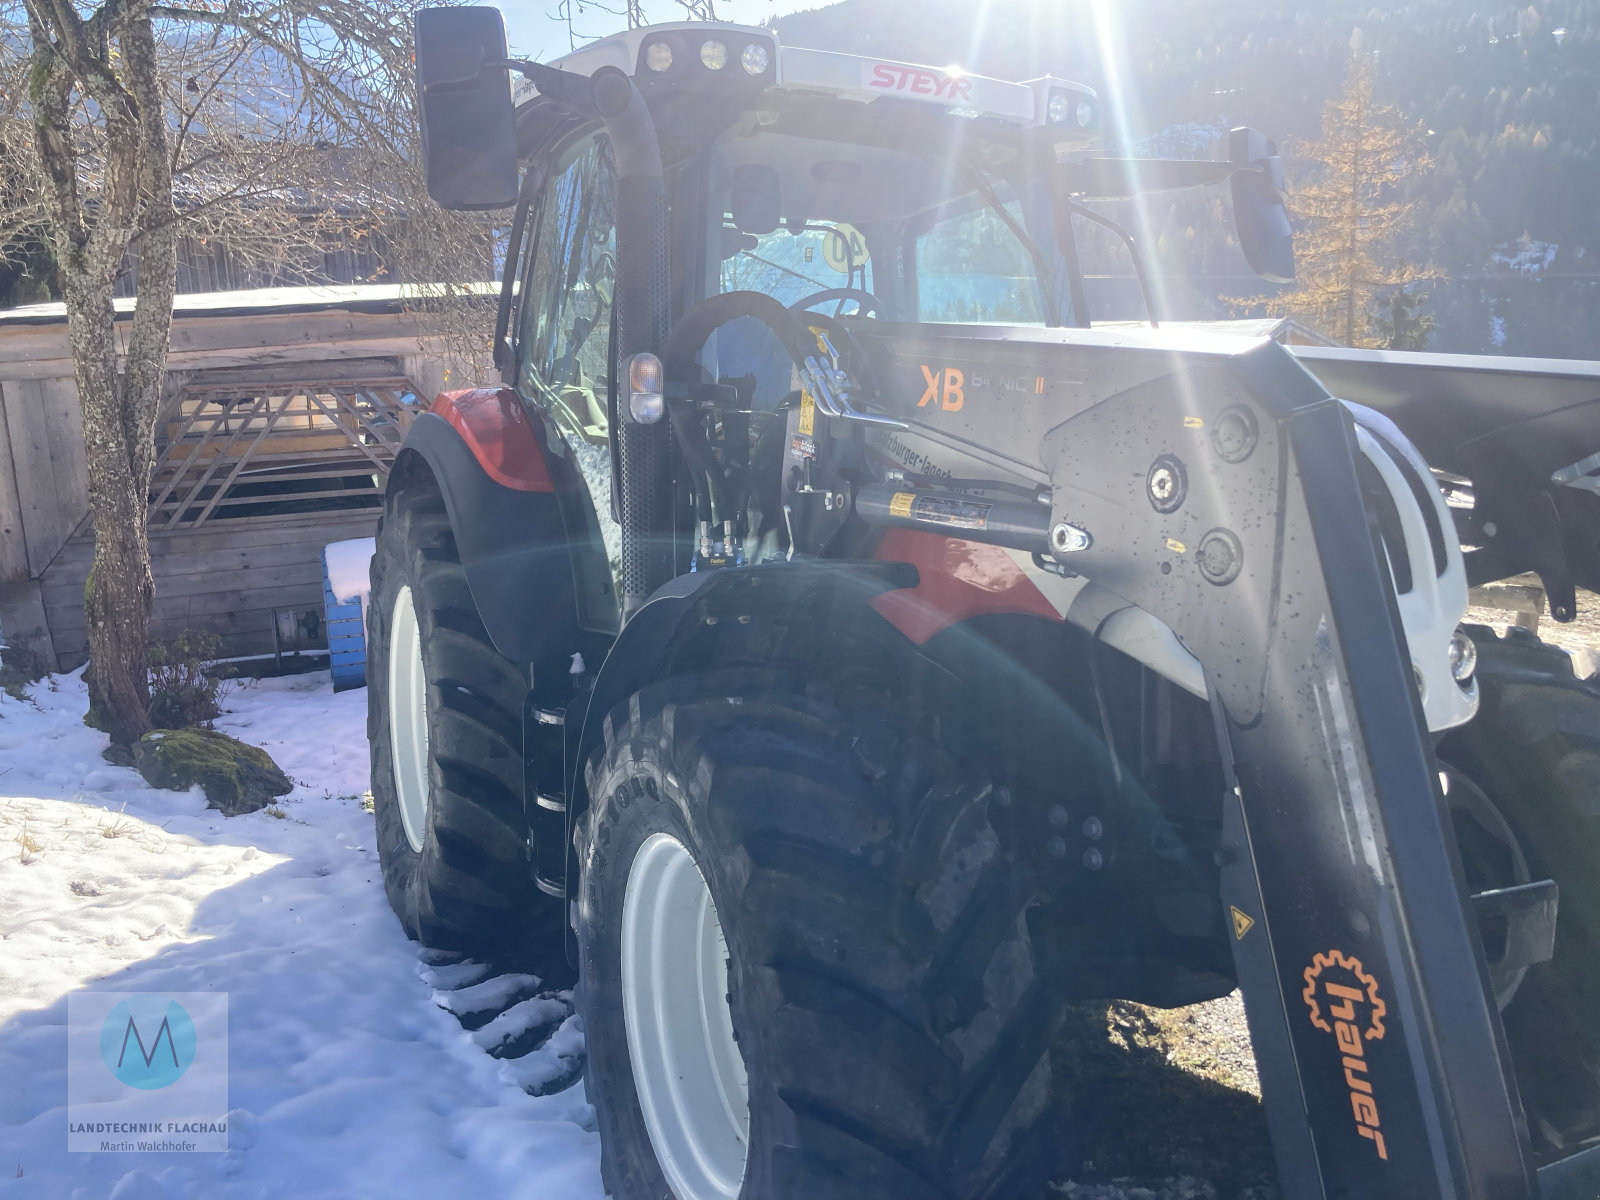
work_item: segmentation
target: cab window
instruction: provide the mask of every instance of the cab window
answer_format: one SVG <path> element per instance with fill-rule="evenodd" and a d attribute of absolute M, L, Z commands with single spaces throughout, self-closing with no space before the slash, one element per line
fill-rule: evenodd
<path fill-rule="evenodd" d="M 518 341 L 520 391 L 550 409 L 566 433 L 602 443 L 607 435 L 607 391 L 609 382 L 612 309 L 616 270 L 615 192 L 613 163 L 608 141 L 602 136 L 584 143 L 569 155 L 544 190 L 530 236 L 531 248 L 521 285 L 521 324 Z"/>

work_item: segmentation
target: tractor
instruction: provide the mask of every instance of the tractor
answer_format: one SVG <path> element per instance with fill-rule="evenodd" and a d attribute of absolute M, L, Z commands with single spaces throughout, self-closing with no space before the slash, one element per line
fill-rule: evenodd
<path fill-rule="evenodd" d="M 450 6 L 416 14 L 419 103 L 429 195 L 445 209 L 511 213 L 493 345 L 501 386 L 441 393 L 415 421 L 389 475 L 371 577 L 368 677 L 375 814 L 386 892 L 407 933 L 431 948 L 524 956 L 545 979 L 575 981 L 607 1192 L 618 1200 L 1037 1195 L 1061 1151 L 1048 1049 L 1068 1006 L 1113 997 L 1173 1008 L 1241 991 L 1284 1197 L 1594 1197 L 1600 1172 L 1600 683 L 1532 634 L 1463 624 L 1469 587 L 1535 571 L 1559 623 L 1600 580 L 1600 365 L 1287 346 L 1261 322 L 1161 323 L 1137 240 L 1090 202 L 1176 188 L 1227 187 L 1240 250 L 1266 280 L 1295 274 L 1283 168 L 1267 135 L 1233 129 L 1223 162 L 1117 158 L 1097 149 L 1101 98 L 1053 76 L 1021 82 L 781 43 L 772 29 L 701 21 L 632 29 L 545 64 L 511 60 L 497 9 Z M 1124 242 L 1146 291 L 1146 321 L 1093 322 L 1079 250 L 1086 222 Z"/>

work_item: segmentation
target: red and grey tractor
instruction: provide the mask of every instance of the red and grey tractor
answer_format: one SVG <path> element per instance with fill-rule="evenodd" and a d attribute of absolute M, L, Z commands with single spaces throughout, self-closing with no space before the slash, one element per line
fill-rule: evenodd
<path fill-rule="evenodd" d="M 415 423 L 390 477 L 372 573 L 370 719 L 376 816 L 387 892 L 408 933 L 433 947 L 524 956 L 548 979 L 576 978 L 608 1193 L 622 1198 L 1023 1196 L 1053 1169 L 1061 1140 L 1048 1050 L 1067 1006 L 1102 997 L 1177 1007 L 1242 991 L 1285 1197 L 1593 1197 L 1600 1169 L 1600 685 L 1534 636 L 1462 625 L 1470 586 L 1536 571 L 1559 623 L 1600 580 L 1600 366 L 1284 346 L 1260 323 L 1093 322 L 1077 239 L 1088 222 L 1123 240 L 1147 283 L 1136 241 L 1090 201 L 1225 184 L 1245 258 L 1268 280 L 1294 276 L 1282 167 L 1268 137 L 1234 129 L 1225 162 L 1125 159 L 1097 151 L 1098 97 L 1051 76 L 1019 83 L 871 57 L 783 46 L 771 29 L 694 22 L 630 30 L 546 65 L 509 60 L 497 10 L 447 7 L 417 14 L 417 68 L 430 194 L 449 209 L 514 211 L 494 342 L 503 386 L 440 395 Z"/>

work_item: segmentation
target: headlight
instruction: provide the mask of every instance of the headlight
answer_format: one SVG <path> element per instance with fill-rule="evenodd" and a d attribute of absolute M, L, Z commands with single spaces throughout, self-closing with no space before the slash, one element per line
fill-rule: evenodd
<path fill-rule="evenodd" d="M 769 53 L 765 45 L 758 43 L 752 43 L 746 46 L 741 56 L 741 63 L 745 71 L 752 76 L 758 76 L 766 72 L 770 63 Z"/>
<path fill-rule="evenodd" d="M 1076 108 L 1076 115 L 1078 126 L 1086 128 L 1091 124 L 1094 118 L 1094 106 L 1086 101 L 1080 101 Z"/>
<path fill-rule="evenodd" d="M 645 425 L 657 423 L 664 414 L 663 369 L 659 357 L 650 353 L 640 353 L 632 356 L 628 363 L 629 397 L 629 414 L 635 423 Z"/>
<path fill-rule="evenodd" d="M 1061 94 L 1054 94 L 1049 99 L 1047 109 L 1048 120 L 1052 124 L 1066 124 L 1072 116 L 1071 100 L 1066 96 Z"/>
<path fill-rule="evenodd" d="M 646 64 L 649 70 L 659 73 L 669 70 L 673 64 L 673 53 L 670 45 L 664 42 L 658 42 L 651 43 L 646 49 L 645 56 Z"/>
<path fill-rule="evenodd" d="M 708 40 L 700 47 L 700 58 L 704 66 L 710 70 L 719 71 L 727 65 L 728 59 L 728 48 L 723 42 L 715 40 Z"/>
<path fill-rule="evenodd" d="M 1474 640 L 1459 626 L 1452 636 L 1449 646 L 1449 658 L 1452 674 L 1458 684 L 1464 688 L 1470 686 L 1475 672 L 1477 657 L 1477 652 Z"/>

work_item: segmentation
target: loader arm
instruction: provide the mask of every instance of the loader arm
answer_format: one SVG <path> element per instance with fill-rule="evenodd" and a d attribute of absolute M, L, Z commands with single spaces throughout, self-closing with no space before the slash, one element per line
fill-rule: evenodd
<path fill-rule="evenodd" d="M 1056 558 L 1168 624 L 1204 666 L 1235 786 L 1226 798 L 1221 895 L 1233 914 L 1234 949 L 1286 1196 L 1444 1197 L 1536 1195 L 1524 1123 L 1474 925 L 1470 924 L 1455 844 L 1435 786 L 1437 774 L 1392 594 L 1380 572 L 1356 477 L 1354 432 L 1344 408 L 1280 346 L 1268 342 L 1245 354 L 1152 380 L 1069 419 L 1044 435 L 1040 454 L 1055 486 L 1052 521 L 1087 533 L 1088 548 Z M 1154 486 L 1158 464 L 1178 463 L 1177 499 Z"/>

